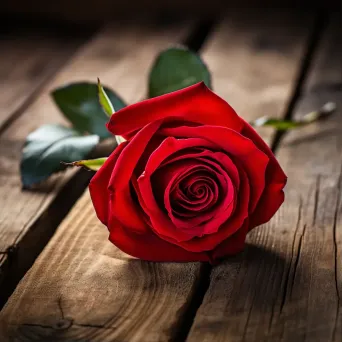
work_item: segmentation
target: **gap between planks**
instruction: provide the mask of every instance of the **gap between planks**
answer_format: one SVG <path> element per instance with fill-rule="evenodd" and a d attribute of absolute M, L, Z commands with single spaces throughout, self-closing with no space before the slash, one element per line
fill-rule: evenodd
<path fill-rule="evenodd" d="M 131 341 L 178 340 L 185 339 L 192 322 L 189 313 L 194 316 L 197 307 L 189 308 L 192 299 L 196 298 L 201 274 L 199 264 L 149 263 L 130 258 L 119 251 L 107 241 L 107 231 L 97 222 L 87 192 L 72 210 L 31 269 L 25 276 L 1 313 L 3 340 L 13 337 L 29 338 L 34 336 L 51 340 L 89 339 L 97 341 L 127 340 Z M 246 120 L 251 120 L 266 112 L 281 117 L 290 95 L 308 33 L 302 17 L 300 23 L 294 22 L 290 27 L 284 26 L 288 17 L 267 16 L 263 18 L 251 17 L 246 13 L 231 13 L 216 30 L 204 50 L 204 58 L 212 70 L 215 91 L 228 100 Z M 279 67 L 276 72 L 272 72 L 276 63 Z M 272 135 L 265 133 L 265 140 Z M 18 309 L 25 306 L 25 312 Z M 273 35 L 268 34 L 272 27 Z M 59 331 L 58 326 L 66 327 Z"/>

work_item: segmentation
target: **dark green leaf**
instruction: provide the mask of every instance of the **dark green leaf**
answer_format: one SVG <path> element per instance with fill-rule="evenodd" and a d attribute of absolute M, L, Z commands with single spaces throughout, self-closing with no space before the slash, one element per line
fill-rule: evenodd
<path fill-rule="evenodd" d="M 101 84 L 99 77 L 98 80 L 98 96 L 99 102 L 103 110 L 107 115 L 109 117 L 115 112 L 114 108 L 103 87 Z"/>
<path fill-rule="evenodd" d="M 80 136 L 75 130 L 58 125 L 45 125 L 28 135 L 23 150 L 20 168 L 22 182 L 25 187 L 29 187 L 46 179 L 52 174 L 59 171 L 63 168 L 60 162 L 63 161 L 70 162 L 77 160 L 84 159 L 87 155 L 95 146 L 99 141 L 99 137 L 96 135 Z"/>
<path fill-rule="evenodd" d="M 103 158 L 92 159 L 86 160 L 81 160 L 68 163 L 63 162 L 61 163 L 67 166 L 74 166 L 83 167 L 90 170 L 94 171 L 98 171 L 102 166 L 108 158 L 107 157 L 103 157 Z"/>
<path fill-rule="evenodd" d="M 199 56 L 195 53 L 183 47 L 173 47 L 161 52 L 156 59 L 150 72 L 149 79 L 149 92 L 148 96 L 151 98 L 184 88 L 199 82 L 204 81 L 207 86 L 211 89 L 211 78 L 209 70 Z"/>
<path fill-rule="evenodd" d="M 98 86 L 94 83 L 86 83 L 74 83 L 55 89 L 51 94 L 55 102 L 61 111 L 71 122 L 76 130 L 83 132 L 87 132 L 99 135 L 101 139 L 113 136 L 108 131 L 105 126 L 108 120 L 108 116 L 104 112 L 99 102 L 98 95 Z M 126 106 L 122 99 L 109 89 L 105 87 L 104 89 L 115 109 L 117 111 Z"/>

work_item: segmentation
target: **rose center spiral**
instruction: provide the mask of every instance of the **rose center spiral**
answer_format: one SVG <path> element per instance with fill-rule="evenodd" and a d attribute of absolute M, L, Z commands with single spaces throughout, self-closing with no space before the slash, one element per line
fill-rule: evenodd
<path fill-rule="evenodd" d="M 181 177 L 182 179 L 175 183 L 169 195 L 171 207 L 174 215 L 179 217 L 190 216 L 194 216 L 209 210 L 213 208 L 217 204 L 220 199 L 220 191 L 218 185 L 218 180 L 215 174 L 207 170 L 199 168 L 195 168 L 187 172 Z"/>

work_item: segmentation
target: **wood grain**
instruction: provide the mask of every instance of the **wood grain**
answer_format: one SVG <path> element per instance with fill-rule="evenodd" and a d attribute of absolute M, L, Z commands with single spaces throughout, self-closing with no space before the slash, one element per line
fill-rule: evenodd
<path fill-rule="evenodd" d="M 191 329 L 188 341 L 312 341 L 342 341 L 342 304 L 341 300 L 342 286 L 342 207 L 341 180 L 342 134 L 341 49 L 337 46 L 340 39 L 340 31 L 336 29 L 341 22 L 337 21 L 331 23 L 323 38 L 313 62 L 313 66 L 303 95 L 296 111 L 298 116 L 315 109 L 327 101 L 336 101 L 338 105 L 338 112 L 328 120 L 288 133 L 279 148 L 278 158 L 289 178 L 286 190 L 286 201 L 274 219 L 269 223 L 253 231 L 249 236 L 249 245 L 244 254 L 237 256 L 214 268 L 211 275 L 211 283 Z"/>
<path fill-rule="evenodd" d="M 201 281 L 201 273 L 200 264 L 151 263 L 135 260 L 122 253 L 107 241 L 107 232 L 96 219 L 87 191 L 64 221 L 33 266 L 20 283 L 3 310 L 1 316 L 3 340 L 93 341 L 161 341 L 176 340 L 180 336 L 184 321 Z M 296 51 L 291 55 L 292 64 L 288 63 L 286 87 L 282 90 L 286 93 L 278 101 L 287 102 L 301 55 Z M 233 60 L 235 51 L 229 44 L 227 51 L 215 44 L 206 48 L 205 56 L 216 55 L 218 59 L 227 58 Z M 256 62 L 255 53 L 249 53 L 247 45 L 245 62 L 247 66 Z M 253 90 L 246 88 L 243 92 L 247 101 Z M 303 48 L 305 41 L 305 35 L 298 36 Z M 224 91 L 222 82 L 216 88 L 218 92 Z M 245 33 L 247 38 L 256 27 L 252 27 Z M 252 111 L 246 111 L 246 118 L 253 118 Z M 216 70 L 213 75 L 214 79 L 222 71 Z M 216 40 L 216 34 L 221 34 L 221 28 L 211 38 Z M 206 62 L 215 64 L 214 57 Z M 126 86 L 132 87 L 133 77 Z M 230 34 L 232 35 L 238 31 L 236 27 Z M 232 29 L 224 26 L 223 31 Z M 268 73 L 274 68 L 271 64 Z M 238 46 L 240 55 L 242 47 Z M 242 33 L 240 39 L 245 37 Z"/>
<path fill-rule="evenodd" d="M 26 107 L 30 104 L 41 88 L 72 55 L 83 41 L 81 37 L 66 40 L 63 35 L 53 34 L 45 34 L 29 31 L 24 34 L 21 32 L 11 32 L 1 38 L 0 43 L 0 91 L 1 95 L 0 100 L 0 132 L 14 119 L 24 111 Z"/>
<path fill-rule="evenodd" d="M 0 266 L 1 271 L 7 273 L 5 286 L 10 289 L 17 280 L 24 273 L 47 242 L 72 205 L 84 190 L 90 177 L 88 172 L 84 172 L 83 176 L 73 180 L 75 172 L 71 171 L 64 174 L 53 177 L 35 191 L 22 191 L 18 167 L 23 143 L 27 134 L 44 123 L 65 123 L 64 119 L 52 102 L 49 93 L 51 89 L 73 81 L 96 81 L 96 77 L 100 77 L 103 83 L 117 90 L 128 103 L 137 101 L 145 96 L 146 77 L 148 72 L 148 68 L 158 51 L 175 41 L 181 40 L 190 29 L 189 23 L 181 23 L 173 25 L 160 25 L 152 20 L 144 25 L 140 23 L 126 25 L 114 24 L 104 29 L 80 51 L 44 89 L 39 97 L 13 125 L 3 132 L 0 139 L 0 252 L 7 253 Z M 5 299 L 7 291 L 0 289 L 0 305 Z"/>

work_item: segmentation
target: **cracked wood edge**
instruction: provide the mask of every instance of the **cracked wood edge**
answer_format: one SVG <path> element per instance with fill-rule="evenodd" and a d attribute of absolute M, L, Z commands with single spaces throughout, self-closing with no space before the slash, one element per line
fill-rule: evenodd
<path fill-rule="evenodd" d="M 65 40 L 62 34 L 49 34 L 39 35 L 35 32 L 28 31 L 23 34 L 19 32 L 9 32 L 0 42 L 0 76 L 1 80 L 0 87 L 0 132 L 22 113 L 38 94 L 42 87 L 73 54 L 80 45 L 87 37 L 78 38 Z"/>
<path fill-rule="evenodd" d="M 0 252 L 9 252 L 6 257 L 1 260 L 0 266 L 3 282 L 0 286 L 0 308 L 8 294 L 30 266 L 53 234 L 55 229 L 84 190 L 90 178 L 90 173 L 81 171 L 82 175 L 72 178 L 76 173 L 72 170 L 52 177 L 36 191 L 22 191 L 18 167 L 23 143 L 29 132 L 46 123 L 58 123 L 67 124 L 50 98 L 49 93 L 54 88 L 70 82 L 86 80 L 95 82 L 99 76 L 103 83 L 116 90 L 129 103 L 137 101 L 145 96 L 147 72 L 152 61 L 160 50 L 184 38 L 192 26 L 191 22 L 180 22 L 176 24 L 158 24 L 152 18 L 150 22 L 120 23 L 109 25 L 84 46 L 44 89 L 38 99 L 11 125 L 0 135 L 0 162 L 1 166 L 0 181 Z"/>
<path fill-rule="evenodd" d="M 342 286 L 342 214 L 341 192 L 342 122 L 341 63 L 342 51 L 339 46 L 340 36 L 338 15 L 330 23 L 316 54 L 306 87 L 296 111 L 297 117 L 317 108 L 328 101 L 336 101 L 339 109 L 337 113 L 328 120 L 288 133 L 279 148 L 278 158 L 289 178 L 284 204 L 272 221 L 253 231 L 248 238 L 249 245 L 245 252 L 214 268 L 211 275 L 211 283 L 191 329 L 188 341 L 301 341 L 341 341 L 342 331 L 342 304 L 341 300 Z"/>

